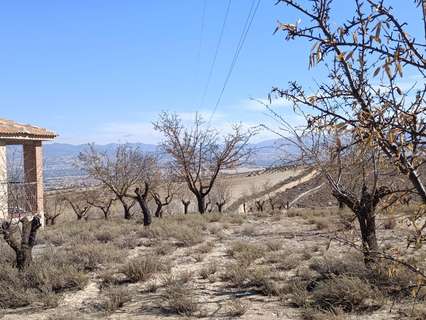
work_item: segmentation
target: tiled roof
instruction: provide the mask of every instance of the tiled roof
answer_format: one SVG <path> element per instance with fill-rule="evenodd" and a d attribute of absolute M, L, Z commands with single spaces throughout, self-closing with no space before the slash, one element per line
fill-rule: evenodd
<path fill-rule="evenodd" d="M 47 140 L 54 139 L 57 135 L 53 132 L 46 129 L 26 124 L 20 124 L 13 121 L 0 118 L 0 138 L 21 139 L 26 139 Z"/>

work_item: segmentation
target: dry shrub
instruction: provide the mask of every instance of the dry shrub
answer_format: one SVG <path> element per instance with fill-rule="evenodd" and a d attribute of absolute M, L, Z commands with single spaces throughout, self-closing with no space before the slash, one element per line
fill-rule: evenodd
<path fill-rule="evenodd" d="M 159 239 L 173 239 L 177 240 L 179 246 L 188 247 L 193 246 L 203 241 L 203 231 L 202 229 L 203 223 L 196 219 L 186 220 L 179 221 L 177 218 L 172 217 L 169 219 L 164 219 L 159 221 L 149 229 L 143 232 L 138 233 L 140 236 L 145 237 Z M 191 222 L 195 222 L 192 225 Z"/>
<path fill-rule="evenodd" d="M 96 240 L 102 243 L 107 243 L 113 240 L 113 238 L 112 234 L 107 230 L 103 229 L 98 231 L 94 234 Z"/>
<path fill-rule="evenodd" d="M 164 259 L 161 259 L 155 256 L 144 256 L 142 257 L 138 257 L 133 259 L 128 262 L 122 267 L 120 271 L 125 274 L 129 282 L 135 283 L 136 282 L 145 281 L 151 278 L 153 274 L 169 271 L 171 267 L 169 262 Z"/>
<path fill-rule="evenodd" d="M 256 260 L 264 256 L 265 250 L 261 246 L 254 244 L 247 243 L 240 241 L 234 241 L 231 245 L 227 252 L 230 256 L 237 260 L 241 265 L 247 266 L 251 264 Z"/>
<path fill-rule="evenodd" d="M 206 254 L 210 252 L 211 252 L 214 247 L 214 246 L 213 242 L 207 242 L 202 244 L 195 249 L 195 251 L 201 254 Z"/>
<path fill-rule="evenodd" d="M 254 225 L 249 224 L 244 226 L 243 226 L 241 231 L 241 235 L 248 237 L 252 237 L 256 235 L 256 230 Z"/>
<path fill-rule="evenodd" d="M 301 314 L 301 316 L 302 320 L 343 320 L 347 319 L 341 311 L 336 311 L 332 312 L 320 310 L 312 308 L 305 308 L 307 309 L 302 309 Z"/>
<path fill-rule="evenodd" d="M 241 301 L 237 299 L 233 299 L 233 300 L 228 301 L 225 307 L 227 315 L 230 317 L 239 317 L 243 315 L 247 312 L 248 308 L 247 304 L 246 304 Z"/>
<path fill-rule="evenodd" d="M 205 216 L 207 221 L 210 223 L 216 222 L 220 222 L 222 219 L 223 215 L 219 213 L 213 213 L 209 214 Z"/>
<path fill-rule="evenodd" d="M 272 252 L 266 257 L 265 262 L 269 264 L 274 264 L 277 269 L 279 270 L 288 271 L 293 269 L 299 266 L 301 262 L 305 259 L 304 258 L 303 254 L 297 253 L 293 253 L 288 250 L 285 250 L 277 252 Z"/>
<path fill-rule="evenodd" d="M 104 311 L 109 312 L 113 312 L 123 307 L 125 303 L 131 301 L 131 296 L 128 289 L 127 288 L 119 287 L 112 287 L 107 289 L 104 293 L 105 297 L 103 301 L 102 302 L 101 307 Z"/>
<path fill-rule="evenodd" d="M 10 264 L 4 264 L 0 265 L 0 308 L 14 308 L 26 306 L 35 302 L 40 303 L 47 307 L 56 307 L 59 297 L 57 294 L 72 290 L 82 289 L 87 282 L 87 276 L 68 263 L 59 259 L 51 255 L 45 255 L 34 261 L 30 268 L 21 273 Z"/>
<path fill-rule="evenodd" d="M 269 269 L 264 267 L 260 267 L 248 268 L 238 263 L 232 263 L 228 264 L 220 275 L 221 280 L 224 281 L 229 282 L 231 286 L 241 289 L 246 288 L 254 288 L 263 294 L 272 296 L 279 294 L 280 290 L 277 285 L 272 279 L 272 275 Z"/>
<path fill-rule="evenodd" d="M 395 229 L 395 228 L 397 224 L 396 219 L 393 217 L 388 217 L 384 220 L 383 224 L 383 228 L 387 230 L 391 230 Z"/>
<path fill-rule="evenodd" d="M 317 230 L 322 230 L 331 228 L 330 227 L 332 223 L 333 225 L 333 219 L 330 219 L 330 217 L 313 217 L 308 219 L 308 222 L 315 225 Z"/>
<path fill-rule="evenodd" d="M 162 308 L 168 313 L 172 313 L 181 315 L 186 316 L 191 316 L 199 310 L 199 303 L 197 299 L 193 288 L 186 283 L 182 282 L 182 279 L 174 281 L 172 279 L 165 283 L 163 298 L 164 303 L 161 304 L 161 308 Z"/>
<path fill-rule="evenodd" d="M 112 263 L 116 263 L 121 262 L 125 255 L 125 252 L 110 244 L 91 243 L 93 244 L 77 244 L 66 249 L 64 253 L 64 260 L 68 260 L 69 263 L 74 266 L 80 270 L 91 271 L 95 270 L 101 266 L 107 264 Z"/>
<path fill-rule="evenodd" d="M 218 265 L 217 265 L 216 261 L 212 261 L 214 262 L 210 262 L 203 267 L 199 272 L 201 278 L 203 279 L 207 279 L 212 275 L 216 273 L 218 269 Z"/>
<path fill-rule="evenodd" d="M 244 223 L 245 220 L 244 217 L 238 214 L 231 214 L 226 216 L 226 221 L 232 224 L 240 225 Z"/>
<path fill-rule="evenodd" d="M 341 275 L 333 277 L 324 281 L 319 282 L 317 286 L 313 290 L 311 296 L 313 306 L 323 310 L 335 311 L 336 309 L 340 309 L 346 312 L 361 312 L 374 310 L 380 308 L 383 302 L 383 298 L 379 290 L 373 287 L 362 279 L 354 276 Z"/>
<path fill-rule="evenodd" d="M 283 245 L 281 240 L 269 240 L 265 242 L 265 247 L 271 251 L 277 251 L 281 250 Z"/>
<path fill-rule="evenodd" d="M 166 242 L 161 242 L 160 244 L 154 247 L 154 253 L 157 255 L 164 256 L 169 254 L 173 252 L 175 248 L 172 243 Z"/>

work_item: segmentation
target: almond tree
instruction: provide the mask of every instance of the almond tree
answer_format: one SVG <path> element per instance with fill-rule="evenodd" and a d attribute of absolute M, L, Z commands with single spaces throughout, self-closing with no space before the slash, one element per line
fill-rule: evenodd
<path fill-rule="evenodd" d="M 34 216 L 32 217 L 25 217 L 18 219 L 11 219 L 2 223 L 0 231 L 5 241 L 14 251 L 16 255 L 16 267 L 20 270 L 26 269 L 32 263 L 32 250 L 36 242 L 37 231 L 42 226 L 41 221 L 39 216 Z"/>
<path fill-rule="evenodd" d="M 58 193 L 46 198 L 45 199 L 44 211 L 46 225 L 55 225 L 56 221 L 57 218 L 61 215 L 62 215 L 66 206 L 66 199 L 64 195 L 59 193 Z"/>
<path fill-rule="evenodd" d="M 219 133 L 205 124 L 200 115 L 196 114 L 192 127 L 185 127 L 182 120 L 175 114 L 171 114 L 164 112 L 161 113 L 158 121 L 154 123 L 154 128 L 163 134 L 164 139 L 161 145 L 164 152 L 168 154 L 171 158 L 170 165 L 175 176 L 180 180 L 185 181 L 189 189 L 194 195 L 197 201 L 198 212 L 202 214 L 206 212 L 206 198 L 211 191 L 221 171 L 235 167 L 247 161 L 251 152 L 248 143 L 254 132 L 244 131 L 241 125 L 234 126 L 231 133 L 220 139 Z"/>
<path fill-rule="evenodd" d="M 367 1 L 353 0 L 347 4 L 354 4 L 354 15 L 339 23 L 332 15 L 333 0 L 318 0 L 310 1 L 311 6 L 304 6 L 293 0 L 280 0 L 298 13 L 303 23 L 279 23 L 276 31 L 284 31 L 287 40 L 300 39 L 312 43 L 312 48 L 309 54 L 309 66 L 313 67 L 320 64 L 328 70 L 328 78 L 320 83 L 314 92 L 307 92 L 298 82 L 291 82 L 287 89 L 273 88 L 273 94 L 290 100 L 302 112 L 309 117 L 309 126 L 319 129 L 339 124 L 343 124 L 354 133 L 354 144 L 374 144 L 400 172 L 408 177 L 421 199 L 426 203 L 425 178 L 420 175 L 419 168 L 425 164 L 426 110 L 426 85 L 424 81 L 426 70 L 426 62 L 424 37 L 415 37 L 408 32 L 407 23 L 400 21 L 391 7 L 386 5 L 386 1 L 366 0 Z M 409 85 L 403 83 L 413 79 Z"/>
<path fill-rule="evenodd" d="M 87 195 L 87 191 L 86 190 L 84 191 L 76 191 L 75 193 L 71 193 L 66 196 L 65 199 L 68 203 L 75 214 L 77 218 L 77 220 L 87 219 L 89 213 L 92 206 L 89 202 L 88 199 Z"/>
<path fill-rule="evenodd" d="M 145 155 L 141 153 L 139 149 L 128 145 L 119 145 L 114 152 L 101 152 L 97 150 L 94 144 L 90 144 L 84 152 L 80 153 L 78 166 L 84 170 L 90 178 L 96 181 L 113 193 L 122 206 L 124 211 L 124 219 L 131 219 L 133 215 L 131 209 L 135 201 L 129 201 L 129 195 L 132 193 L 132 198 L 138 197 L 133 194 L 137 187 L 143 184 L 143 178 L 145 173 L 144 161 Z"/>
<path fill-rule="evenodd" d="M 87 199 L 87 203 L 93 207 L 98 209 L 101 210 L 105 220 L 108 220 L 111 214 L 111 209 L 116 200 L 117 199 L 113 196 L 112 196 L 110 192 L 101 188 L 102 189 L 97 189 L 90 192 L 89 193 Z"/>
<path fill-rule="evenodd" d="M 219 180 L 218 180 L 215 186 L 212 191 L 211 199 L 212 203 L 216 206 L 219 213 L 222 213 L 224 209 L 224 206 L 228 203 L 231 198 L 231 193 L 228 186 L 227 185 L 223 178 Z"/>
<path fill-rule="evenodd" d="M 156 157 L 151 155 L 145 154 L 140 154 L 139 162 L 137 164 L 141 173 L 137 183 L 134 189 L 134 193 L 127 193 L 126 195 L 127 197 L 135 200 L 139 205 L 143 215 L 143 223 L 145 227 L 151 225 L 152 221 L 151 212 L 148 203 L 149 197 L 151 194 L 151 190 L 155 184 L 160 171 L 158 166 L 158 162 Z"/>
<path fill-rule="evenodd" d="M 177 190 L 177 185 L 172 176 L 169 174 L 160 173 L 156 185 L 151 192 L 152 197 L 156 205 L 155 213 L 155 217 L 162 217 L 164 207 L 169 205 L 173 200 L 176 194 Z"/>

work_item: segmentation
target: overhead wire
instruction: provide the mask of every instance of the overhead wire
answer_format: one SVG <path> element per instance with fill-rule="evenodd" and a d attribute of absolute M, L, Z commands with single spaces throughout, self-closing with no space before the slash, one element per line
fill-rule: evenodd
<path fill-rule="evenodd" d="M 260 5 L 260 0 L 253 0 L 243 28 L 231 63 L 227 73 L 222 87 L 215 105 L 209 119 L 208 123 L 210 124 L 212 120 L 223 97 L 225 91 L 238 60 L 240 54 L 243 47 L 249 31 L 252 25 L 257 12 Z"/>
<path fill-rule="evenodd" d="M 214 53 L 213 59 L 211 64 L 210 67 L 207 79 L 204 87 L 200 104 L 200 109 L 202 109 L 204 105 L 205 99 L 210 86 L 211 81 L 214 69 L 216 65 L 218 55 L 222 42 L 224 34 L 230 11 L 231 3 L 232 0 L 228 0 L 228 3 L 226 7 L 225 13 L 220 32 L 217 44 Z"/>

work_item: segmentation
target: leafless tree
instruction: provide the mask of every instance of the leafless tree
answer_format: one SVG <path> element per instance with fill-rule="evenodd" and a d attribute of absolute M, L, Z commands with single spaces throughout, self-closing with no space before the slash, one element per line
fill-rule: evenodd
<path fill-rule="evenodd" d="M 32 263 L 32 250 L 36 242 L 36 237 L 38 229 L 42 226 L 41 221 L 39 216 L 35 216 L 31 217 L 25 217 L 18 219 L 10 219 L 7 221 L 3 221 L 1 228 L 2 235 L 7 244 L 13 249 L 16 255 L 16 267 L 20 270 L 27 268 Z"/>
<path fill-rule="evenodd" d="M 173 200 L 176 194 L 177 190 L 177 183 L 173 180 L 173 176 L 166 173 L 160 172 L 156 185 L 151 192 L 152 197 L 156 205 L 155 213 L 155 217 L 162 217 L 164 207 L 169 205 Z"/>
<path fill-rule="evenodd" d="M 257 211 L 262 212 L 264 211 L 265 200 L 255 200 L 255 204 Z"/>
<path fill-rule="evenodd" d="M 54 225 L 56 224 L 56 220 L 59 216 L 63 214 L 64 210 L 66 207 L 66 199 L 64 195 L 59 193 L 58 193 L 51 196 L 45 198 L 45 203 L 44 207 L 45 223 L 47 225 Z"/>
<path fill-rule="evenodd" d="M 181 202 L 184 207 L 184 214 L 187 214 L 188 213 L 188 209 L 191 202 L 190 200 L 186 200 L 182 199 Z"/>
<path fill-rule="evenodd" d="M 78 165 L 87 173 L 89 177 L 100 183 L 112 192 L 124 208 L 124 219 L 131 219 L 132 215 L 131 208 L 135 201 L 129 201 L 129 196 L 137 187 L 138 194 L 140 191 L 140 185 L 143 185 L 145 171 L 144 162 L 145 155 L 142 154 L 139 149 L 128 145 L 119 145 L 115 151 L 111 153 L 105 152 L 100 152 L 96 149 L 95 145 L 91 144 L 86 151 L 79 154 L 79 161 Z M 137 199 L 140 196 L 132 196 L 133 199 Z"/>
<path fill-rule="evenodd" d="M 83 190 L 77 190 L 76 192 L 70 193 L 65 196 L 65 199 L 68 203 L 75 214 L 77 218 L 77 220 L 82 220 L 83 218 L 87 219 L 89 213 L 92 206 L 89 202 L 88 199 L 88 192 L 87 190 L 81 191 Z"/>
<path fill-rule="evenodd" d="M 309 117 L 309 126 L 319 129 L 325 126 L 343 124 L 355 134 L 354 144 L 373 144 L 381 150 L 388 160 L 393 165 L 410 180 L 419 195 L 426 204 L 426 191 L 424 179 L 417 170 L 425 164 L 426 110 L 426 85 L 424 81 L 426 70 L 425 42 L 414 38 L 407 30 L 407 23 L 400 21 L 386 1 L 372 0 L 361 1 L 354 0 L 355 14 L 339 24 L 332 15 L 333 0 L 315 0 L 310 2 L 311 7 L 305 7 L 293 0 L 280 0 L 301 15 L 306 24 L 279 23 L 277 30 L 282 30 L 286 35 L 287 40 L 302 39 L 313 43 L 309 56 L 310 68 L 320 63 L 327 68 L 329 73 L 327 80 L 319 84 L 315 92 L 308 93 L 296 82 L 291 82 L 288 89 L 273 89 L 274 95 L 285 98 L 298 105 L 301 112 Z M 404 74 L 409 74 L 411 78 L 403 79 Z M 422 1 L 424 11 L 426 2 Z"/>
<path fill-rule="evenodd" d="M 211 198 L 212 202 L 216 207 L 219 213 L 222 213 L 224 209 L 224 206 L 228 203 L 231 198 L 231 192 L 226 182 L 223 178 L 219 179 L 218 179 L 211 193 Z"/>
<path fill-rule="evenodd" d="M 16 266 L 20 271 L 25 269 L 32 263 L 32 251 L 36 241 L 37 232 L 42 225 L 42 217 L 38 214 L 33 214 L 36 210 L 36 201 L 33 190 L 33 184 L 22 182 L 23 176 L 22 163 L 19 163 L 15 154 L 11 154 L 9 160 L 9 181 L 0 181 L 0 215 L 1 221 L 0 234 L 7 244 L 14 250 L 16 257 Z M 6 164 L 6 159 L 2 158 L 0 162 L 4 165 Z"/>
<path fill-rule="evenodd" d="M 140 154 L 138 165 L 140 169 L 141 173 L 138 183 L 137 183 L 133 194 L 131 193 L 126 194 L 127 197 L 136 200 L 142 210 L 144 226 L 149 226 L 152 222 L 151 212 L 148 203 L 149 197 L 151 194 L 151 188 L 155 185 L 157 177 L 160 175 L 159 170 L 158 161 L 156 157 L 152 155 L 146 154 Z"/>
<path fill-rule="evenodd" d="M 172 159 L 170 165 L 176 177 L 180 180 L 185 181 L 189 189 L 194 195 L 197 201 L 198 212 L 203 213 L 206 211 L 206 198 L 212 189 L 220 172 L 225 169 L 234 168 L 248 160 L 251 151 L 248 147 L 248 142 L 254 133 L 249 131 L 244 131 L 241 126 L 234 126 L 232 132 L 226 136 L 221 140 L 217 131 L 211 128 L 204 123 L 200 115 L 196 115 L 192 127 L 188 128 L 185 127 L 182 120 L 175 114 L 171 114 L 165 112 L 161 113 L 158 121 L 154 123 L 154 128 L 165 136 L 162 144 L 162 148 Z"/>
<path fill-rule="evenodd" d="M 101 210 L 105 220 L 108 220 L 111 214 L 111 209 L 113 205 L 116 200 L 115 196 L 103 188 L 99 188 L 89 192 L 88 196 L 87 197 L 87 203 L 93 207 L 98 209 Z"/>

